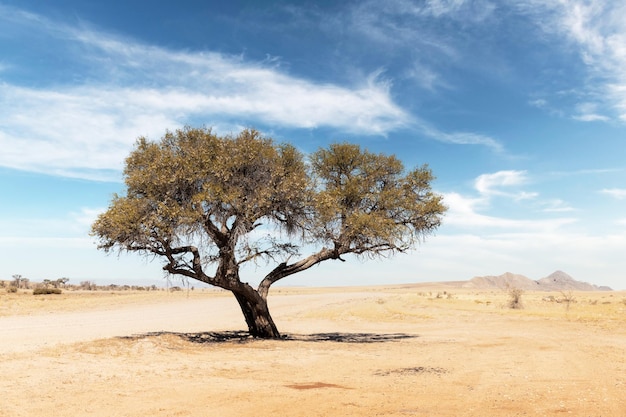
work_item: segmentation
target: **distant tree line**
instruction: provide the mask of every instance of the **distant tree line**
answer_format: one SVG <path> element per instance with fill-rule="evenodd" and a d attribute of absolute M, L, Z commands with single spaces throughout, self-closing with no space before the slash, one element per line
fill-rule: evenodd
<path fill-rule="evenodd" d="M 62 289 L 72 291 L 161 291 L 166 289 L 155 285 L 146 286 L 130 285 L 120 285 L 114 284 L 98 285 L 92 281 L 82 281 L 78 284 L 69 284 L 70 279 L 65 277 L 54 279 L 45 279 L 41 282 L 35 282 L 18 274 L 12 275 L 12 280 L 0 280 L 0 288 L 5 288 L 10 292 L 15 292 L 19 290 L 56 289 L 60 290 Z M 176 291 L 183 290 L 179 287 L 175 286 L 168 289 L 171 291 Z"/>

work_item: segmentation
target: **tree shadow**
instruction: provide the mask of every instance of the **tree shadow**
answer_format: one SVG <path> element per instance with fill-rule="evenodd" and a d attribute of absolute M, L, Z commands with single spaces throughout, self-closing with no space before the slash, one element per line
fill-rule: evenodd
<path fill-rule="evenodd" d="M 382 343 L 414 338 L 419 336 L 402 333 L 381 334 L 379 333 L 346 333 L 334 332 L 332 333 L 296 334 L 284 334 L 278 341 L 328 342 L 347 343 Z M 160 331 L 135 335 L 118 337 L 121 339 L 133 340 L 170 335 L 175 336 L 192 343 L 207 344 L 231 342 L 240 343 L 245 343 L 262 340 L 250 336 L 248 332 L 239 331 L 204 332 L 194 333 Z"/>
<path fill-rule="evenodd" d="M 416 338 L 419 336 L 402 333 L 381 334 L 379 333 L 344 333 L 335 332 L 331 333 L 317 333 L 305 335 L 299 334 L 287 334 L 283 336 L 284 340 L 304 341 L 315 342 L 328 342 L 351 343 L 379 343 L 395 341 L 406 339 Z"/>

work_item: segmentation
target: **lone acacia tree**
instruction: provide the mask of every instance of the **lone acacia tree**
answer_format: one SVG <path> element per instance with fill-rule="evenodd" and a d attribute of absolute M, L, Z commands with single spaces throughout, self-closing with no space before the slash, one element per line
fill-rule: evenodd
<path fill-rule="evenodd" d="M 107 211 L 99 216 L 92 227 L 92 235 L 97 237 L 100 249 L 138 252 L 146 255 L 164 257 L 164 270 L 231 291 L 240 305 L 251 335 L 262 338 L 281 337 L 268 310 L 267 297 L 270 286 L 277 281 L 327 260 L 340 259 L 347 254 L 374 257 L 407 251 L 439 226 L 445 209 L 441 197 L 431 191 L 432 172 L 425 166 L 406 172 L 397 157 L 371 153 L 353 144 L 335 144 L 311 154 L 309 163 L 291 144 L 277 144 L 254 130 L 244 130 L 236 136 L 219 137 L 209 129 L 188 127 L 174 132 L 167 132 L 158 143 L 139 138 L 125 165 L 124 176 L 127 189 L 125 197 L 116 195 Z M 240 279 L 240 268 L 248 262 L 269 262 L 274 267 L 255 288 Z M 308 256 L 299 255 L 302 248 L 314 248 Z"/>

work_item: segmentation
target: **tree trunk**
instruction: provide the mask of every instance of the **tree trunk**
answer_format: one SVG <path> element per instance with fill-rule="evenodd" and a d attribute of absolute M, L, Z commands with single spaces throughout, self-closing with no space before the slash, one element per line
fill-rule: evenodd
<path fill-rule="evenodd" d="M 256 338 L 273 339 L 280 339 L 280 334 L 270 314 L 266 300 L 259 295 L 259 293 L 249 286 L 243 291 L 233 291 L 234 294 L 240 306 L 246 321 L 250 335 Z"/>

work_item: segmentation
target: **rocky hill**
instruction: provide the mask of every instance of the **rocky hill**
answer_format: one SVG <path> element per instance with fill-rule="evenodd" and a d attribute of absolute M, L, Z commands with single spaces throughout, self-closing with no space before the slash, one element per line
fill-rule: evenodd
<path fill-rule="evenodd" d="M 507 272 L 498 276 L 489 276 L 475 277 L 461 284 L 462 288 L 491 289 L 496 289 L 517 288 L 525 290 L 548 291 L 611 291 L 610 287 L 601 287 L 584 282 L 578 281 L 562 271 L 556 271 L 546 277 L 537 280 L 533 280 L 522 275 Z"/>

